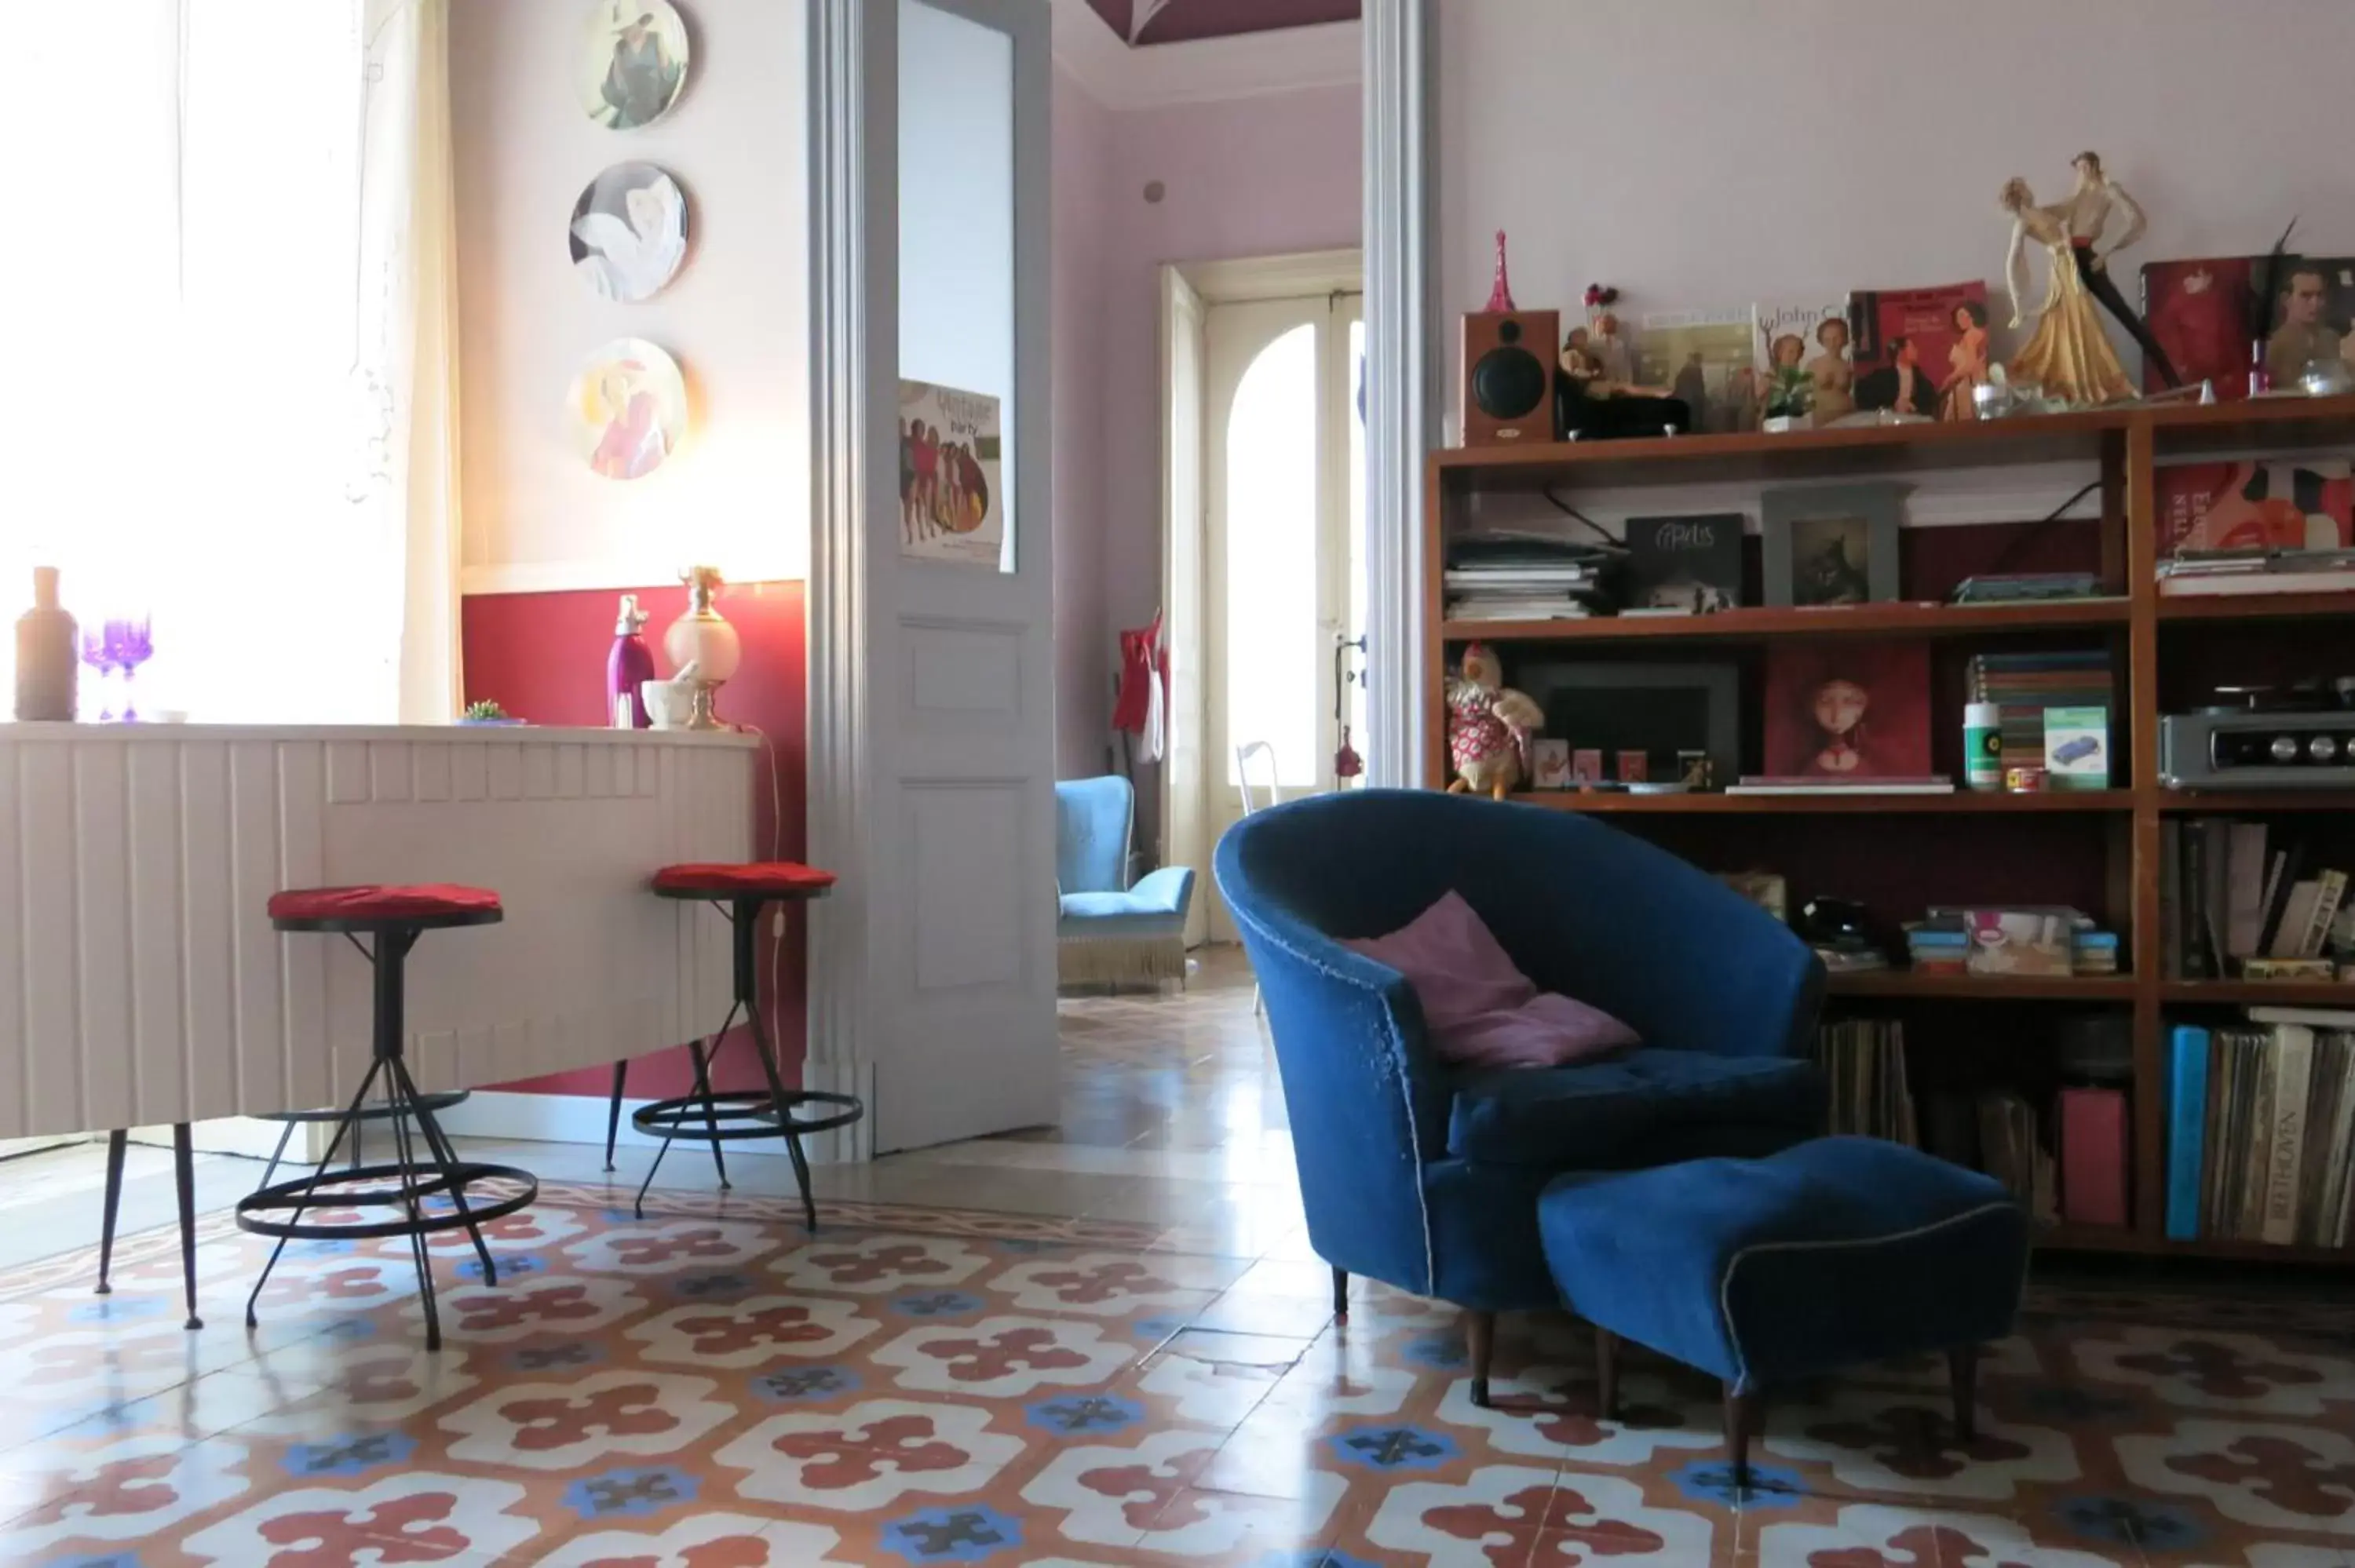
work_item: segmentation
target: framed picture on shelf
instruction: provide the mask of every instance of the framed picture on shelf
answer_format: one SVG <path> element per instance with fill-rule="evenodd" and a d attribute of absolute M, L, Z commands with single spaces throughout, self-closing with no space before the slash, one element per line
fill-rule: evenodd
<path fill-rule="evenodd" d="M 1898 538 L 1905 486 L 1890 481 L 1772 489 L 1762 496 L 1764 597 L 1768 607 L 1823 607 L 1894 601 L 1900 598 Z"/>
<path fill-rule="evenodd" d="M 1572 788 L 1570 743 L 1565 739 L 1540 738 L 1531 742 L 1533 770 L 1533 788 L 1541 790 L 1561 790 Z"/>
<path fill-rule="evenodd" d="M 1778 646 L 1768 651 L 1764 699 L 1764 760 L 1766 774 L 1779 778 L 1919 779 L 1931 775 L 1929 655 L 1922 642 L 1835 641 L 1807 646 Z"/>

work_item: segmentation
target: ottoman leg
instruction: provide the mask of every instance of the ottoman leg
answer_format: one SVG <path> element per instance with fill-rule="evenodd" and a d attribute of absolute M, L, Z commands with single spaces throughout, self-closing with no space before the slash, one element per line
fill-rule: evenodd
<path fill-rule="evenodd" d="M 1348 1294 L 1349 1276 L 1346 1270 L 1336 1266 L 1331 1269 L 1333 1290 L 1333 1315 L 1337 1321 L 1346 1323 L 1348 1314 Z"/>
<path fill-rule="evenodd" d="M 1748 1446 L 1750 1436 L 1758 1425 L 1759 1402 L 1756 1393 L 1737 1393 L 1732 1383 L 1724 1385 L 1724 1430 L 1728 1456 L 1736 1487 L 1746 1490 L 1749 1483 L 1748 1462 Z"/>
<path fill-rule="evenodd" d="M 1597 1326 L 1595 1350 L 1598 1389 L 1598 1414 L 1604 1420 L 1616 1420 L 1618 1407 L 1617 1366 L 1617 1336 L 1611 1331 Z"/>
<path fill-rule="evenodd" d="M 1489 1377 L 1493 1352 L 1495 1322 L 1495 1313 L 1475 1311 L 1467 1315 L 1466 1329 L 1471 1374 L 1471 1402 L 1477 1408 L 1490 1407 Z"/>
<path fill-rule="evenodd" d="M 1976 1377 L 1978 1351 L 1975 1344 L 1953 1348 L 1948 1354 L 1954 1413 L 1954 1436 L 1958 1445 L 1967 1446 L 1975 1441 Z"/>

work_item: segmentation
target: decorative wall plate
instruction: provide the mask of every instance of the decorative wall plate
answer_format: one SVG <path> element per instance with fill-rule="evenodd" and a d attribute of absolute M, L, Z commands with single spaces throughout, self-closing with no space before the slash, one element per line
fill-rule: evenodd
<path fill-rule="evenodd" d="M 609 343 L 591 355 L 574 377 L 569 395 L 568 413 L 577 444 L 594 472 L 615 480 L 636 480 L 654 472 L 676 451 L 687 430 L 688 410 L 685 380 L 676 361 L 664 349 L 639 338 L 621 338 Z"/>
<path fill-rule="evenodd" d="M 653 123 L 669 112 L 683 91 L 689 70 L 690 45 L 685 21 L 668 0 L 596 0 L 588 17 L 579 85 L 584 110 L 600 123 L 615 130 L 629 130 Z"/>
<path fill-rule="evenodd" d="M 574 207 L 569 232 L 570 249 L 576 272 L 600 297 L 622 302 L 640 302 L 660 292 L 678 272 L 686 258 L 689 238 L 689 218 L 686 196 L 675 178 L 653 164 L 631 161 L 606 169 L 582 191 Z"/>

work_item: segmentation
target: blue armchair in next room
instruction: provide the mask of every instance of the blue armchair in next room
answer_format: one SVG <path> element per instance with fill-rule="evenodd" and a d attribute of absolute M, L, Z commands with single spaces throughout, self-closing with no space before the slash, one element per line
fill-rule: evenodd
<path fill-rule="evenodd" d="M 1495 1312 L 1559 1305 L 1538 1234 L 1538 1195 L 1562 1172 L 1646 1167 L 1707 1156 L 1762 1156 L 1818 1134 L 1825 1107 L 1822 1080 L 1806 1057 L 1824 978 L 1815 955 L 1783 925 L 1707 874 L 1652 845 L 1576 814 L 1423 791 L 1359 791 L 1309 799 L 1254 814 L 1228 832 L 1215 853 L 1215 876 L 1262 985 L 1287 1104 L 1311 1243 L 1335 1271 L 1336 1312 L 1346 1311 L 1348 1275 L 1357 1274 L 1468 1309 L 1474 1400 L 1485 1404 Z M 1471 905 L 1522 972 L 1539 986 L 1612 1012 L 1641 1034 L 1641 1047 L 1579 1065 L 1540 1069 L 1459 1070 L 1433 1054 L 1414 989 L 1395 970 L 1341 944 L 1401 927 L 1452 888 Z"/>
<path fill-rule="evenodd" d="M 1171 867 L 1149 873 L 1132 886 L 1127 883 L 1135 797 L 1128 779 L 1109 776 L 1058 783 L 1059 978 L 1063 984 L 1155 983 L 1170 978 L 1183 981 L 1186 970 L 1185 932 L 1195 875 L 1191 868 Z"/>

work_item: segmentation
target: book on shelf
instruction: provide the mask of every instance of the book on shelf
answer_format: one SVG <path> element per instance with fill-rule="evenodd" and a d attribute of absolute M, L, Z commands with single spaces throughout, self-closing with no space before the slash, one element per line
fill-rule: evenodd
<path fill-rule="evenodd" d="M 2073 1224 L 2123 1228 L 2127 1223 L 2127 1096 L 2117 1088 L 2074 1086 L 2062 1089 L 2059 1096 L 2061 1136 L 2061 1199 L 2062 1218 Z"/>
<path fill-rule="evenodd" d="M 1948 603 L 1958 606 L 2067 601 L 2105 598 L 2099 575 L 2092 572 L 2059 571 L 2051 572 L 1976 575 L 1966 578 L 1949 594 Z"/>
<path fill-rule="evenodd" d="M 1760 424 L 1761 402 L 1752 345 L 1754 330 L 1750 309 L 1648 313 L 1637 323 L 1636 342 L 1636 379 L 1644 384 L 1667 387 L 1689 407 L 1694 432 L 1718 434 L 1756 430 Z"/>
<path fill-rule="evenodd" d="M 1721 513 L 1629 518 L 1625 528 L 1628 556 L 1621 612 L 1710 613 L 1742 604 L 1743 514 Z"/>
<path fill-rule="evenodd" d="M 2163 562 L 2182 553 L 2252 550 L 2328 551 L 2355 546 L 2355 484 L 2348 460 L 2307 458 L 2165 464 L 2157 468 L 2154 491 L 2158 559 Z"/>
<path fill-rule="evenodd" d="M 1886 409 L 1928 418 L 1973 418 L 1971 366 L 1984 374 L 1988 313 L 1985 281 L 1975 281 L 1941 287 L 1851 292 L 1849 312 L 1854 341 L 1855 403 L 1860 410 Z"/>
<path fill-rule="evenodd" d="M 2246 1026 L 2177 1026 L 2169 1036 L 2166 1233 L 2171 1240 L 2229 1239 L 2330 1248 L 2346 1248 L 2355 1234 L 2355 1031 L 2255 1021 Z"/>
<path fill-rule="evenodd" d="M 2160 826 L 2160 927 L 2164 974 L 2178 980 L 2332 978 L 2329 956 L 2338 946 L 2336 933 L 2348 901 L 2350 876 L 2342 868 L 2313 863 L 2307 842 L 2275 824 L 2216 817 L 2168 819 Z"/>
<path fill-rule="evenodd" d="M 1843 779 L 1825 775 L 1762 775 L 1742 777 L 1724 793 L 1734 796 L 1836 796 L 1851 797 L 1947 795 L 1955 792 L 1951 778 L 1944 775 Z"/>
<path fill-rule="evenodd" d="M 1902 1024 L 1895 1020 L 1853 1019 L 1818 1025 L 1812 1052 L 1828 1087 L 1828 1132 L 1878 1138 L 1914 1147 L 1921 1145 L 1916 1107 L 1908 1083 Z"/>
<path fill-rule="evenodd" d="M 2158 586 L 2162 597 L 2236 597 L 2296 593 L 2326 593 L 2355 591 L 2355 549 L 2264 549 L 2185 553 L 2159 563 Z"/>
<path fill-rule="evenodd" d="M 2010 1090 L 1980 1094 L 1976 1100 L 1979 1168 L 2006 1187 L 2027 1206 L 2033 1219 L 2049 1224 L 2058 1218 L 2056 1164 L 2041 1134 L 2037 1114 L 2025 1098 Z"/>

